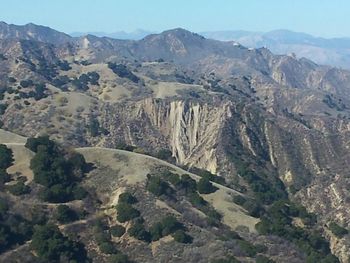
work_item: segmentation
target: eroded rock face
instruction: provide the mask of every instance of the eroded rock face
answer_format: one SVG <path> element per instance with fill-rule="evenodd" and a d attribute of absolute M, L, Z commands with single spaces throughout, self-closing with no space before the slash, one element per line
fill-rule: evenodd
<path fill-rule="evenodd" d="M 350 183 L 347 175 L 349 171 L 348 134 L 348 121 L 344 120 L 335 121 L 332 125 L 317 117 L 307 120 L 311 123 L 307 126 L 297 120 L 280 116 L 274 116 L 258 109 L 251 105 L 243 105 L 239 107 L 235 102 L 229 100 L 206 102 L 179 100 L 168 100 L 147 99 L 128 105 L 111 107 L 103 118 L 104 127 L 112 127 L 110 136 L 111 140 L 105 140 L 106 147 L 114 147 L 117 140 L 124 140 L 130 144 L 150 149 L 154 147 L 165 147 L 171 150 L 173 155 L 179 164 L 195 166 L 229 178 L 237 174 L 229 153 L 239 146 L 245 154 L 256 160 L 265 160 L 272 168 L 277 170 L 279 176 L 287 187 L 292 187 L 295 191 L 290 195 L 307 207 L 309 211 L 319 215 L 320 226 L 325 227 L 327 223 L 334 220 L 348 226 L 350 216 L 348 208 L 350 199 L 346 188 Z M 336 254 L 345 262 L 348 256 L 344 251 L 349 248 L 349 240 L 345 239 L 341 240 L 332 237 L 332 251 Z"/>

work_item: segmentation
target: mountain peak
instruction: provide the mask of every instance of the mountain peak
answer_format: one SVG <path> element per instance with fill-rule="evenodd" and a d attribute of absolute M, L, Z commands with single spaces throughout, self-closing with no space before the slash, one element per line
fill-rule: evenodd
<path fill-rule="evenodd" d="M 4 22 L 0 22 L 0 39 L 13 38 L 17 39 L 34 40 L 47 43 L 56 44 L 60 44 L 68 42 L 71 40 L 71 37 L 68 35 L 45 26 L 37 25 L 33 23 L 29 23 L 24 25 L 16 25 L 8 24 Z"/>
<path fill-rule="evenodd" d="M 172 29 L 161 32 L 160 35 L 169 36 L 171 35 L 176 37 L 179 38 L 197 38 L 204 39 L 204 37 L 198 34 L 182 28 L 174 28 L 176 29 Z"/>

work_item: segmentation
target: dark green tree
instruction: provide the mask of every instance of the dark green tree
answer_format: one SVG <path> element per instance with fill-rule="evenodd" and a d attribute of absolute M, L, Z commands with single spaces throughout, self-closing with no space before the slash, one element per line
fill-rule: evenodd
<path fill-rule="evenodd" d="M 129 221 L 140 216 L 140 212 L 129 204 L 125 203 L 118 203 L 116 207 L 117 213 L 117 220 L 122 223 Z"/>
<path fill-rule="evenodd" d="M 6 145 L 2 144 L 0 144 L 0 169 L 6 169 L 11 166 L 14 160 L 13 157 L 12 150 L 7 147 Z"/>
<path fill-rule="evenodd" d="M 199 193 L 204 194 L 209 194 L 214 192 L 218 189 L 206 178 L 204 177 L 200 179 L 197 184 L 197 189 Z"/>
<path fill-rule="evenodd" d="M 59 222 L 65 224 L 71 222 L 72 222 L 78 219 L 78 216 L 76 212 L 68 206 L 66 205 L 59 205 L 57 208 L 55 215 L 55 219 Z"/>
<path fill-rule="evenodd" d="M 63 236 L 57 226 L 50 224 L 46 225 L 40 226 L 35 227 L 34 233 L 32 238 L 31 247 L 35 251 L 39 258 L 47 262 L 57 261 L 61 259 L 75 260 L 77 262 L 86 262 L 87 258 L 86 251 L 82 245 L 67 238 L 68 237 Z"/>

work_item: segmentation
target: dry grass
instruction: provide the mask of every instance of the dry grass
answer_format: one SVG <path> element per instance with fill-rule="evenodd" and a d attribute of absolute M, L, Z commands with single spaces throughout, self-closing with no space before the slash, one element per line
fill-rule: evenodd
<path fill-rule="evenodd" d="M 119 177 L 123 181 L 130 185 L 134 185 L 146 181 L 146 175 L 156 167 L 162 166 L 169 167 L 174 172 L 180 174 L 188 174 L 196 180 L 199 180 L 199 176 L 190 173 L 176 166 L 155 158 L 146 155 L 120 150 L 95 147 L 87 147 L 85 148 L 79 148 L 76 150 L 83 154 L 88 162 L 92 162 L 97 164 L 97 166 L 107 167 L 114 171 L 109 173 L 109 176 L 114 177 Z M 246 212 L 240 207 L 232 202 L 232 195 L 239 194 L 239 193 L 229 188 L 217 184 L 213 184 L 219 189 L 214 193 L 203 196 L 215 209 L 223 215 L 223 222 L 234 230 L 238 227 L 244 227 L 248 228 L 250 232 L 255 232 L 255 224 L 260 220 L 247 215 Z M 163 205 L 158 203 L 159 206 Z"/>

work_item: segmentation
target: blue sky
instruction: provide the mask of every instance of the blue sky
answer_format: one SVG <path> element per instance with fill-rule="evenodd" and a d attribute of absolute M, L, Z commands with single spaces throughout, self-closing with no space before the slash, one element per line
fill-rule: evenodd
<path fill-rule="evenodd" d="M 15 24 L 24 24 L 31 22 L 48 26 L 68 33 L 77 31 L 88 32 L 96 31 L 113 32 L 121 30 L 130 31 L 140 28 L 153 31 L 160 31 L 172 28 L 182 27 L 195 32 L 221 30 L 234 30 L 267 31 L 277 29 L 289 29 L 295 31 L 310 33 L 317 36 L 332 37 L 350 37 L 350 0 L 212 0 L 176 0 L 172 1 L 164 0 L 52 0 L 0 0 L 1 7 L 0 12 L 0 20 Z"/>

